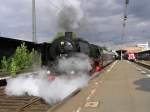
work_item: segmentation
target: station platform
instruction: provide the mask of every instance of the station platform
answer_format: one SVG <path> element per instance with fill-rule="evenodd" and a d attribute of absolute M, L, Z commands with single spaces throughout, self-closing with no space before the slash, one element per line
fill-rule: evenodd
<path fill-rule="evenodd" d="M 116 61 L 112 64 L 102 73 L 96 78 L 90 81 L 88 86 L 84 88 L 76 95 L 62 104 L 47 111 L 50 112 L 150 112 L 150 70 L 147 69 L 128 61 L 120 60 L 122 61 Z"/>

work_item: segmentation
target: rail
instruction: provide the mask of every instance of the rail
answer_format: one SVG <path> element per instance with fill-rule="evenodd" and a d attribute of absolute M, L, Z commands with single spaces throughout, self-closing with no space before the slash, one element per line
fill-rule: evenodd
<path fill-rule="evenodd" d="M 135 63 L 148 69 L 150 69 L 150 64 L 145 63 L 141 61 L 135 61 Z"/>

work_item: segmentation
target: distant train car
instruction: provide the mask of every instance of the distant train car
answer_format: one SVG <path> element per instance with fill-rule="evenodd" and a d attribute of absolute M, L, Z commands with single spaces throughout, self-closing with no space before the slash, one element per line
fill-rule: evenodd
<path fill-rule="evenodd" d="M 135 54 L 133 53 L 128 53 L 128 59 L 129 61 L 133 61 L 133 63 L 136 59 Z"/>

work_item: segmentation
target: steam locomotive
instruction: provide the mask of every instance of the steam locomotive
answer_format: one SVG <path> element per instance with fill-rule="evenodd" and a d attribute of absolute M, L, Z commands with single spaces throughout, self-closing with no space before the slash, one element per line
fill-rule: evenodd
<path fill-rule="evenodd" d="M 40 45 L 41 50 L 42 64 L 42 65 L 47 66 L 53 67 L 53 65 L 57 59 L 64 57 L 70 57 L 76 54 L 77 53 L 81 53 L 87 55 L 91 59 L 93 63 L 92 64 L 92 70 L 89 72 L 93 73 L 102 70 L 103 68 L 104 67 L 109 64 L 113 61 L 115 60 L 116 55 L 112 52 L 105 51 L 99 46 L 92 44 L 91 44 L 87 41 L 80 38 L 73 38 L 72 33 L 73 32 L 65 32 L 65 36 L 62 36 L 56 39 L 51 43 L 44 43 Z M 55 69 L 54 67 L 53 69 Z"/>

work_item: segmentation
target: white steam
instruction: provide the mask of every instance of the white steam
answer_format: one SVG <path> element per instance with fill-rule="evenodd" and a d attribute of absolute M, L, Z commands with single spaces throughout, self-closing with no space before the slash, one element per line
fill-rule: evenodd
<path fill-rule="evenodd" d="M 52 81 L 48 80 L 47 71 L 45 70 L 41 70 L 34 73 L 26 74 L 20 74 L 18 77 L 10 79 L 7 80 L 7 85 L 5 89 L 7 95 L 16 95 L 14 96 L 28 95 L 37 96 L 42 98 L 48 103 L 52 105 L 53 104 L 64 99 L 64 98 L 70 94 L 75 90 L 79 88 L 81 88 L 86 85 L 89 79 L 89 75 L 88 73 L 91 68 L 91 65 L 89 60 L 88 57 L 87 57 L 83 55 L 80 55 L 66 59 L 59 60 L 58 68 L 59 70 L 62 74 L 61 75 L 56 77 L 56 79 Z"/>
<path fill-rule="evenodd" d="M 57 9 L 56 18 L 57 22 L 56 22 L 57 24 L 57 28 L 58 26 L 59 30 L 66 31 L 73 31 L 79 28 L 82 21 L 84 17 L 84 13 L 81 5 L 82 1 L 80 0 L 55 0 L 54 2 L 53 0 L 54 6 L 58 6 L 55 8 Z"/>
<path fill-rule="evenodd" d="M 70 58 L 66 58 L 59 60 L 57 68 L 58 68 L 58 69 L 61 73 L 65 73 L 67 75 L 71 75 L 69 74 L 73 72 L 71 71 L 75 71 L 76 75 L 75 73 L 76 77 L 78 75 L 84 74 L 82 73 L 87 74 L 88 74 L 88 73 L 91 69 L 91 64 L 90 60 L 87 55 L 81 54 L 76 54 L 75 56 Z"/>

